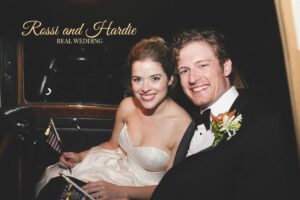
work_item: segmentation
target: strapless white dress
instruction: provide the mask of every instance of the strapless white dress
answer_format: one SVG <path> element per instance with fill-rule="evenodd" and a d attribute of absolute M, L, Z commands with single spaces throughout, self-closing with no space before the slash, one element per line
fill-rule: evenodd
<path fill-rule="evenodd" d="M 72 170 L 72 174 L 67 170 L 59 167 L 59 163 L 47 167 L 43 175 L 36 188 L 36 193 L 37 195 L 50 179 L 57 176 L 61 173 L 76 178 L 85 182 L 106 181 L 117 185 L 128 186 L 138 186 L 157 185 L 166 171 L 166 168 L 170 158 L 167 152 L 164 151 L 155 147 L 147 146 L 134 147 L 131 143 L 128 135 L 126 123 L 120 133 L 118 141 L 121 148 L 113 149 L 106 149 L 98 146 L 90 149 L 90 150 L 82 162 L 75 166 Z"/>

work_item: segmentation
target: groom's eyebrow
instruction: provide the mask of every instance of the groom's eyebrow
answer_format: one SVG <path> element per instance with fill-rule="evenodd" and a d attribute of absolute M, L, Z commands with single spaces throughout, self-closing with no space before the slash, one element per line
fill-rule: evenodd
<path fill-rule="evenodd" d="M 198 60 L 194 63 L 197 64 L 205 62 L 211 62 L 211 59 L 200 59 L 202 60 Z"/>
<path fill-rule="evenodd" d="M 183 69 L 188 69 L 190 67 L 184 66 L 180 66 L 179 65 L 178 70 Z"/>
<path fill-rule="evenodd" d="M 149 77 L 162 76 L 161 74 L 160 74 L 154 74 Z"/>

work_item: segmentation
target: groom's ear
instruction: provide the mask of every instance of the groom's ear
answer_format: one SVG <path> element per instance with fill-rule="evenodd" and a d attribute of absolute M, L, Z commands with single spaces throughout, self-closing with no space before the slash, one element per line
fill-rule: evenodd
<path fill-rule="evenodd" d="M 223 72 L 225 77 L 228 77 L 232 72 L 232 63 L 231 59 L 228 59 L 224 62 L 223 67 Z"/>

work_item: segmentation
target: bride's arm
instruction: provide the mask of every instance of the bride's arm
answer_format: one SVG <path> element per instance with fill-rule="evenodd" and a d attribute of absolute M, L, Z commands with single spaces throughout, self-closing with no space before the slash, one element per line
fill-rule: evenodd
<path fill-rule="evenodd" d="M 89 150 L 85 150 L 87 151 L 78 152 L 80 153 L 70 152 L 66 152 L 62 153 L 59 159 L 59 162 L 65 166 L 69 168 L 72 168 L 82 161 L 87 154 Z"/>
<path fill-rule="evenodd" d="M 132 186 L 118 186 L 107 182 L 101 181 L 96 181 L 98 182 L 93 182 L 86 184 L 83 188 L 85 191 L 95 198 L 103 197 L 105 199 L 122 199 L 120 198 L 129 199 L 150 199 L 153 192 L 156 186 L 155 185 L 151 186 L 136 187 Z"/>
<path fill-rule="evenodd" d="M 125 115 L 129 113 L 131 108 L 130 104 L 131 105 L 133 103 L 129 102 L 133 100 L 130 98 L 125 98 L 120 104 L 118 108 L 116 113 L 114 126 L 113 129 L 111 139 L 106 142 L 100 144 L 99 146 L 110 149 L 114 149 L 118 147 L 118 140 L 120 133 L 120 132 L 124 125 L 125 119 Z"/>
<path fill-rule="evenodd" d="M 113 131 L 112 130 L 112 135 L 109 141 L 102 143 L 97 146 L 100 146 L 104 148 L 113 149 L 114 149 L 118 147 L 118 138 L 121 130 L 124 125 L 124 116 L 128 111 L 128 105 L 127 105 L 130 100 L 129 98 L 125 98 L 120 104 L 120 105 L 116 113 L 115 121 Z M 60 156 L 59 161 L 66 166 L 72 168 L 83 160 L 86 156 L 90 150 L 90 149 L 77 153 L 73 152 L 65 152 Z"/>
<path fill-rule="evenodd" d="M 156 187 L 156 184 L 154 187 L 154 185 L 152 186 L 136 187 L 120 186 L 120 191 L 123 191 L 125 194 L 125 198 L 132 199 L 150 199 L 152 194 L 154 191 Z"/>

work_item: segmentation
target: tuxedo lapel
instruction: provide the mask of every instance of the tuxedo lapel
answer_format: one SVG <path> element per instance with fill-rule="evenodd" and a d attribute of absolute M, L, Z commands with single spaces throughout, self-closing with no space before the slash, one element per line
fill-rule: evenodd
<path fill-rule="evenodd" d="M 195 131 L 196 127 L 196 125 L 194 121 L 193 120 L 187 129 L 179 145 L 175 156 L 174 163 L 173 165 L 175 165 L 184 159 L 185 159 L 187 152 L 189 148 L 190 143 Z"/>
<path fill-rule="evenodd" d="M 245 93 L 247 92 L 242 90 L 241 92 L 239 89 L 239 95 L 235 101 L 234 102 L 230 109 L 230 111 L 236 110 L 237 113 L 241 113 L 241 112 L 245 107 L 247 103 L 248 99 L 246 94 Z"/>
<path fill-rule="evenodd" d="M 175 165 L 184 159 L 185 159 L 190 145 L 191 140 L 197 127 L 197 126 L 194 121 L 189 125 L 189 126 L 187 130 L 180 143 L 176 153 L 174 161 L 174 165 Z M 230 109 L 230 111 L 236 110 L 238 112 L 236 113 L 241 113 L 242 111 L 245 107 L 247 103 L 246 91 L 242 90 L 240 92 L 239 90 L 239 95 L 235 101 L 234 102 Z M 212 148 L 209 148 L 204 151 L 210 150 Z"/>

